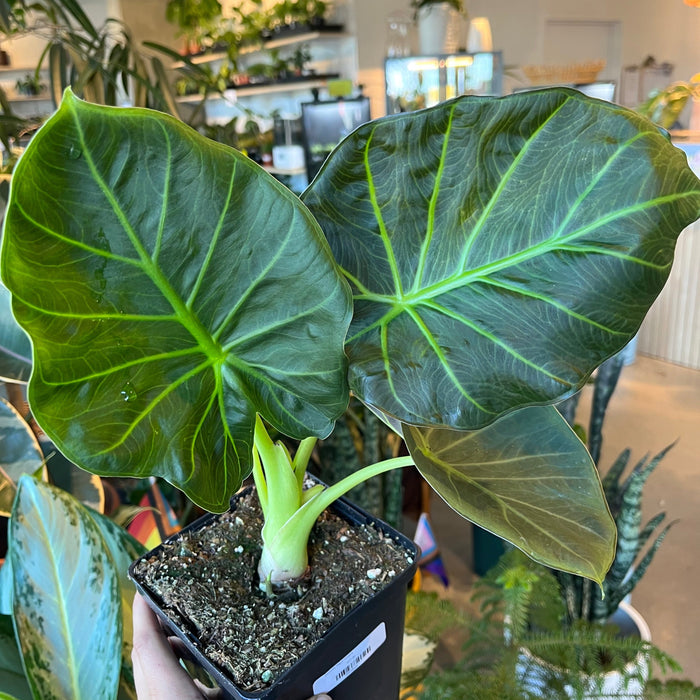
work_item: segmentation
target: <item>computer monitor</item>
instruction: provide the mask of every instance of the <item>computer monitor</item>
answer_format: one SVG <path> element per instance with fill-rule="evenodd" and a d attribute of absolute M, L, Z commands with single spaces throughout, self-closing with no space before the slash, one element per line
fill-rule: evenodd
<path fill-rule="evenodd" d="M 364 96 L 356 98 L 341 98 L 333 100 L 319 101 L 301 104 L 302 112 L 302 121 L 307 175 L 309 183 L 317 173 L 330 152 L 343 138 L 360 125 L 370 120 L 370 105 L 369 98 Z"/>

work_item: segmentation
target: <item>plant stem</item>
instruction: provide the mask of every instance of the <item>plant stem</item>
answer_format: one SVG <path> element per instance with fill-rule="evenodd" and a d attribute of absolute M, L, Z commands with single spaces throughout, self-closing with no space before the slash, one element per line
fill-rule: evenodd
<path fill-rule="evenodd" d="M 308 539 L 312 528 L 321 513 L 337 499 L 367 479 L 391 470 L 413 465 L 413 459 L 407 456 L 389 459 L 367 466 L 349 475 L 340 481 L 319 491 L 307 500 L 280 526 L 273 530 L 266 525 L 263 529 L 263 550 L 258 570 L 262 587 L 272 584 L 280 584 L 303 576 L 308 566 Z M 269 480 L 267 485 L 268 503 L 272 502 Z"/>

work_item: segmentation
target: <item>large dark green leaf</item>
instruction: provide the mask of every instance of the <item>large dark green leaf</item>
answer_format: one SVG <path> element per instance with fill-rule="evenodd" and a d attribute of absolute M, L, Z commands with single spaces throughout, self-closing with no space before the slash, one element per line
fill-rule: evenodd
<path fill-rule="evenodd" d="M 513 408 L 556 401 L 573 393 L 600 362 L 624 345 L 634 334 L 669 274 L 675 240 L 681 230 L 700 215 L 700 183 L 687 166 L 685 157 L 650 121 L 614 105 L 588 99 L 573 90 L 560 89 L 496 98 L 463 97 L 420 112 L 394 116 L 362 126 L 339 145 L 302 198 L 323 227 L 335 255 L 354 287 L 355 313 L 349 334 L 350 385 L 361 399 L 406 423 L 470 429 L 485 425 Z"/>
<path fill-rule="evenodd" d="M 4 285 L 0 284 L 0 381 L 27 382 L 31 371 L 31 345 L 28 337 L 17 323 L 12 315 L 9 292 Z"/>
<path fill-rule="evenodd" d="M 43 455 L 37 439 L 30 427 L 19 414 L 13 406 L 3 399 L 0 399 L 0 515 L 9 517 L 16 492 L 16 486 L 22 474 L 33 474 L 40 473 L 44 465 Z"/>
<path fill-rule="evenodd" d="M 36 697 L 69 700 L 113 698 L 117 690 L 121 665 L 122 637 L 121 599 L 117 574 L 99 529 L 85 507 L 64 492 L 27 476 L 22 476 L 10 526 L 10 553 L 14 583 L 14 618 L 28 680 Z"/>
<path fill-rule="evenodd" d="M 613 559 L 615 551 L 615 525 L 608 509 L 595 465 L 583 444 L 553 406 L 524 408 L 509 414 L 487 427 L 476 431 L 462 431 L 404 426 L 405 440 L 420 472 L 452 508 L 473 522 L 511 542 L 540 563 L 588 577 L 601 583 Z"/>
<path fill-rule="evenodd" d="M 34 138 L 16 170 L 5 224 L 2 265 L 4 281 L 13 294 L 14 313 L 34 342 L 35 368 L 28 395 L 37 421 L 70 460 L 98 474 L 161 475 L 184 490 L 197 504 L 212 510 L 223 510 L 249 468 L 255 411 L 290 437 L 326 436 L 347 404 L 346 362 L 342 347 L 351 312 L 350 295 L 316 222 L 295 196 L 241 153 L 207 140 L 175 120 L 157 112 L 108 108 L 83 103 L 67 92 L 60 109 Z"/>

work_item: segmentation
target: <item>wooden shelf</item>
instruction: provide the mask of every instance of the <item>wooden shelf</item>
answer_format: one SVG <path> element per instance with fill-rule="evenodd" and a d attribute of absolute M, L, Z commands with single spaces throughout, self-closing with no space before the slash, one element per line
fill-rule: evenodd
<path fill-rule="evenodd" d="M 274 49 L 322 39 L 340 39 L 349 37 L 346 33 L 338 31 L 310 31 L 299 34 L 291 34 L 289 35 L 262 41 L 259 45 L 245 47 L 240 50 L 239 55 L 243 55 L 255 53 L 267 49 Z M 196 55 L 189 58 L 190 62 L 197 65 L 215 62 L 226 59 L 227 55 L 226 51 L 217 51 L 210 53 L 205 53 Z M 174 69 L 182 68 L 186 64 L 182 61 L 174 63 L 171 67 Z"/>
<path fill-rule="evenodd" d="M 14 96 L 8 96 L 8 102 L 11 103 L 36 102 L 51 102 L 52 100 L 51 95 L 41 95 L 31 96 L 18 95 Z"/>
<path fill-rule="evenodd" d="M 294 81 L 260 85 L 243 85 L 236 88 L 232 88 L 225 90 L 222 96 L 214 95 L 210 95 L 205 99 L 212 100 L 222 99 L 233 104 L 240 97 L 285 93 L 299 92 L 326 87 L 327 81 L 335 78 L 319 78 L 300 81 Z M 186 104 L 195 104 L 201 102 L 203 96 L 199 94 L 181 96 L 176 98 L 179 103 Z"/>
<path fill-rule="evenodd" d="M 262 166 L 265 170 L 271 174 L 276 175 L 286 176 L 301 175 L 306 173 L 306 168 L 304 167 L 292 169 L 288 169 L 278 168 L 274 166 Z"/>
<path fill-rule="evenodd" d="M 8 65 L 0 66 L 0 73 L 22 72 L 27 73 L 34 73 L 36 69 L 36 66 L 20 66 Z M 43 67 L 42 70 L 46 70 Z"/>

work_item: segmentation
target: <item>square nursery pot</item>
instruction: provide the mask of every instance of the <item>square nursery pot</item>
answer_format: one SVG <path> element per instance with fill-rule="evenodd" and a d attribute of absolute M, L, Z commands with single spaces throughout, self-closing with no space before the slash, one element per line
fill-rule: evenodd
<path fill-rule="evenodd" d="M 390 538 L 404 555 L 406 568 L 396 573 L 390 582 L 333 624 L 316 644 L 310 647 L 297 662 L 281 674 L 270 686 L 258 691 L 240 690 L 226 670 L 205 656 L 202 645 L 189 621 L 170 615 L 162 599 L 135 573 L 139 563 L 159 553 L 167 543 L 176 542 L 183 533 L 205 527 L 220 515 L 205 515 L 130 565 L 129 574 L 138 590 L 158 616 L 169 633 L 181 639 L 193 660 L 209 673 L 222 690 L 224 698 L 236 700 L 305 700 L 315 694 L 326 692 L 335 700 L 399 700 L 406 593 L 417 565 L 418 548 L 409 538 L 343 499 L 339 500 L 329 509 L 352 526 L 371 525 L 386 538 Z M 251 492 L 250 487 L 232 498 L 231 511 L 235 512 L 239 499 Z"/>

